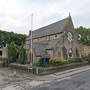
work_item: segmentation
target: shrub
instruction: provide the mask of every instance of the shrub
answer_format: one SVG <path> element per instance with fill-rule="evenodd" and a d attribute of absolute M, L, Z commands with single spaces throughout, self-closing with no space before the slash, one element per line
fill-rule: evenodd
<path fill-rule="evenodd" d="M 39 58 L 38 62 L 35 64 L 38 66 L 42 66 L 43 64 L 43 58 Z"/>
<path fill-rule="evenodd" d="M 90 55 L 88 55 L 87 58 L 88 63 L 90 64 Z"/>
<path fill-rule="evenodd" d="M 17 50 L 16 50 L 14 42 L 11 42 L 8 46 L 8 56 L 9 62 L 15 62 L 16 60 L 17 54 Z"/>
<path fill-rule="evenodd" d="M 2 61 L 2 57 L 0 57 L 0 61 Z"/>
<path fill-rule="evenodd" d="M 0 57 L 0 61 L 3 61 L 3 63 L 6 59 L 8 62 L 8 59 L 3 57 Z"/>
<path fill-rule="evenodd" d="M 88 56 L 84 56 L 86 57 L 81 57 L 86 61 L 88 61 Z"/>
<path fill-rule="evenodd" d="M 67 61 L 63 58 L 61 57 L 57 57 L 53 58 L 55 61 Z"/>
<path fill-rule="evenodd" d="M 90 62 L 90 55 L 88 55 L 87 58 Z"/>
<path fill-rule="evenodd" d="M 67 60 L 63 60 L 65 59 L 63 58 L 55 57 L 57 58 L 52 58 L 49 63 L 51 66 L 54 66 L 66 64 L 69 62 Z"/>
<path fill-rule="evenodd" d="M 26 64 L 26 60 L 27 58 L 26 53 L 26 49 L 24 48 L 24 44 L 22 44 L 20 48 L 19 55 L 19 63 L 22 64 Z"/>
<path fill-rule="evenodd" d="M 82 62 L 85 61 L 81 58 L 76 57 L 74 58 L 69 58 L 68 61 L 70 63 L 78 62 Z"/>

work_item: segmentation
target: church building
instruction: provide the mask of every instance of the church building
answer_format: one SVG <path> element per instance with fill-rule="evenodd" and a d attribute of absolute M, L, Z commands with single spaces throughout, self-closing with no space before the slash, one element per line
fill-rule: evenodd
<path fill-rule="evenodd" d="M 26 46 L 27 58 L 29 63 L 31 62 L 35 63 L 33 62 L 37 62 L 40 57 L 44 59 L 45 60 L 49 60 L 50 58 L 57 57 L 62 57 L 66 59 L 70 57 L 81 57 L 81 51 L 79 45 L 77 41 L 77 37 L 74 27 L 71 16 L 69 15 L 68 17 L 64 19 L 59 21 L 46 26 L 38 29 L 31 32 L 30 30 L 29 35 L 26 40 Z M 32 46 L 32 51 L 31 49 Z M 32 61 L 31 59 L 32 56 Z M 32 40 L 31 38 L 32 36 Z"/>

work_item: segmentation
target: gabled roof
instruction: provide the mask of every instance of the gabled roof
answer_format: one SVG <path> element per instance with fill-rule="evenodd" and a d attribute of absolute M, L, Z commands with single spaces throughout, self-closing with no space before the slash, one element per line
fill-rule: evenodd
<path fill-rule="evenodd" d="M 54 23 L 46 26 L 38 29 L 32 32 L 32 36 L 33 38 L 37 38 L 45 36 L 59 33 L 63 32 L 63 30 L 68 20 L 68 18 L 66 18 L 62 20 Z M 27 39 L 28 41 L 30 39 L 30 35 Z"/>
<path fill-rule="evenodd" d="M 62 44 L 62 40 L 50 40 L 52 41 L 40 42 L 33 43 L 33 46 L 35 53 L 36 56 L 46 57 L 50 58 L 48 57 L 50 57 L 48 53 L 47 54 L 47 50 L 52 50 L 59 41 L 60 43 L 58 44 Z M 46 56 L 44 56 L 44 55 L 45 55 Z"/>

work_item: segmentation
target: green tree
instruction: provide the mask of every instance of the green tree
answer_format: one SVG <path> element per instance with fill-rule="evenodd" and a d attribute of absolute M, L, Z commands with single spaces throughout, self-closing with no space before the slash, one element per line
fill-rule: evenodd
<path fill-rule="evenodd" d="M 16 50 L 14 42 L 11 42 L 8 46 L 8 56 L 9 62 L 15 62 L 16 60 L 17 54 L 17 50 Z"/>
<path fill-rule="evenodd" d="M 81 39 L 79 41 L 78 39 L 79 43 L 80 43 L 90 46 L 90 28 L 86 28 L 81 26 L 80 27 L 76 29 L 77 35 L 80 34 L 81 35 Z"/>
<path fill-rule="evenodd" d="M 14 42 L 17 46 L 21 46 L 22 42 L 25 43 L 26 37 L 28 37 L 24 34 L 23 36 L 23 34 L 19 34 L 11 32 L 4 31 L 0 30 L 0 46 L 2 47 L 7 45 L 5 44 L 10 44 L 13 40 Z"/>
<path fill-rule="evenodd" d="M 26 54 L 26 49 L 24 48 L 24 44 L 22 44 L 20 48 L 19 55 L 19 63 L 22 64 L 26 64 L 27 57 Z"/>

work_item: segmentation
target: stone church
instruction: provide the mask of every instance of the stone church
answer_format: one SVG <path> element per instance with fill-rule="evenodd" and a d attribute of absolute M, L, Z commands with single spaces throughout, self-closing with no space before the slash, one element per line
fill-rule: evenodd
<path fill-rule="evenodd" d="M 30 64 L 31 60 L 31 54 L 32 56 L 33 63 L 39 61 L 37 60 L 41 57 L 45 60 L 49 60 L 50 58 L 57 57 L 62 57 L 66 59 L 70 57 L 81 57 L 81 51 L 79 47 L 79 45 L 77 41 L 77 37 L 75 36 L 77 36 L 75 32 L 74 27 L 71 16 L 70 14 L 68 17 L 64 19 L 59 21 L 46 26 L 33 31 L 32 32 L 32 55 L 31 52 L 31 32 L 30 30 L 29 35 L 26 40 L 26 49 L 28 61 Z"/>

